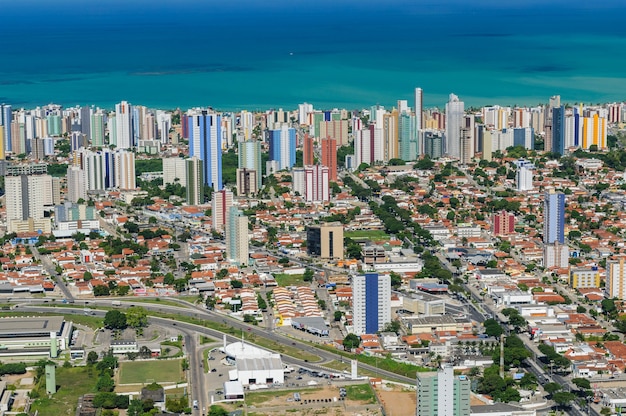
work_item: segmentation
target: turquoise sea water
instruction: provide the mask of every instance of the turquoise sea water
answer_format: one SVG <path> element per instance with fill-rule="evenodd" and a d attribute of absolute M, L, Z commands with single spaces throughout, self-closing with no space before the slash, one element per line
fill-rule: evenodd
<path fill-rule="evenodd" d="M 560 94 L 565 102 L 603 102 L 626 99 L 626 27 L 622 22 L 626 9 L 626 2 L 608 1 L 601 5 L 559 0 L 544 2 L 529 0 L 523 5 L 509 5 L 495 0 L 426 2 L 394 0 L 378 3 L 363 1 L 320 1 L 310 4 L 300 0 L 265 2 L 235 0 L 228 2 L 189 0 L 87 2 L 78 0 L 56 2 L 0 0 L 0 101 L 27 108 L 52 102 L 65 105 L 94 104 L 110 108 L 121 100 L 161 108 L 208 106 L 224 110 L 241 109 L 293 108 L 304 100 L 319 108 L 360 108 L 376 104 L 391 106 L 399 99 L 407 99 L 412 106 L 413 88 L 423 87 L 425 106 L 443 106 L 449 93 L 456 93 L 467 105 L 512 104 L 535 104 L 546 101 L 550 95 Z"/>

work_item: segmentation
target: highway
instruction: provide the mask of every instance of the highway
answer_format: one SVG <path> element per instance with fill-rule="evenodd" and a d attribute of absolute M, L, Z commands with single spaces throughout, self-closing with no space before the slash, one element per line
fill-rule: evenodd
<path fill-rule="evenodd" d="M 321 357 L 321 362 L 312 363 L 295 357 L 282 355 L 283 362 L 287 364 L 310 368 L 323 368 L 324 363 L 340 359 L 339 355 L 287 337 L 274 332 L 269 332 L 265 329 L 249 325 L 221 314 L 199 308 L 187 302 L 178 300 L 182 303 L 192 307 L 192 309 L 184 307 L 133 302 L 122 302 L 123 306 L 140 305 L 149 311 L 173 314 L 223 323 L 246 334 L 251 334 L 302 350 Z M 157 325 L 177 328 L 186 334 L 185 340 L 190 361 L 190 371 L 191 393 L 193 398 L 199 400 L 200 408 L 208 406 L 208 397 L 204 385 L 204 368 L 199 364 L 203 361 L 202 353 L 196 344 L 195 335 L 204 335 L 221 341 L 224 335 L 219 331 L 198 325 L 168 319 L 149 316 L 149 322 Z M 83 308 L 74 308 L 68 307 L 58 308 L 53 305 L 47 306 L 33 306 L 23 303 L 16 306 L 18 310 L 46 313 L 53 311 L 57 313 L 84 314 Z M 409 384 L 415 384 L 415 378 L 402 376 L 364 363 L 359 363 L 359 368 L 375 373 L 384 378 L 396 380 Z M 89 306 L 111 306 L 111 300 L 98 300 L 89 300 Z M 228 343 L 240 341 L 240 337 L 226 334 Z M 97 316 L 104 316 L 106 311 L 93 309 L 93 313 Z M 20 302 L 26 299 L 13 298 L 10 302 Z M 325 371 L 337 371 L 327 369 Z"/>

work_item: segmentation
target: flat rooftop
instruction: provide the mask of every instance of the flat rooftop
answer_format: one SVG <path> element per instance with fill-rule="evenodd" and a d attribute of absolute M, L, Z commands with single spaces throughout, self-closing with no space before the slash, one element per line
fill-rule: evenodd
<path fill-rule="evenodd" d="M 32 336 L 33 337 L 39 337 L 44 336 L 49 338 L 51 332 L 55 332 L 58 336 L 61 334 L 65 319 L 61 316 L 38 316 L 36 317 L 10 317 L 0 318 L 0 338 L 8 338 L 17 336 L 24 337 Z"/>

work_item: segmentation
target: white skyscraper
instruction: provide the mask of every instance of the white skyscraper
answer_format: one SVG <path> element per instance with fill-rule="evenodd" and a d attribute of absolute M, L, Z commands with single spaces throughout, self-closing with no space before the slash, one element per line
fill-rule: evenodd
<path fill-rule="evenodd" d="M 177 157 L 171 157 L 167 158 L 163 158 L 163 184 L 173 184 L 177 182 L 184 186 L 187 180 L 186 173 L 186 164 L 184 159 Z"/>
<path fill-rule="evenodd" d="M 391 283 L 389 275 L 380 275 L 377 273 L 367 273 L 363 275 L 354 276 L 352 281 L 353 295 L 353 331 L 356 335 L 373 334 L 383 329 L 391 320 Z"/>
<path fill-rule="evenodd" d="M 418 131 L 423 129 L 423 92 L 421 88 L 415 88 L 415 106 L 416 126 L 416 130 Z"/>
<path fill-rule="evenodd" d="M 248 242 L 248 218 L 240 211 L 235 207 L 231 207 L 225 232 L 226 240 L 226 254 L 228 259 L 242 265 L 248 264 L 249 247 Z"/>
<path fill-rule="evenodd" d="M 293 190 L 298 193 L 308 202 L 318 203 L 330 201 L 329 175 L 329 167 L 318 165 L 310 165 L 303 168 L 294 168 L 292 172 L 293 180 Z"/>
<path fill-rule="evenodd" d="M 535 167 L 531 162 L 524 160 L 519 160 L 514 163 L 517 165 L 516 180 L 516 187 L 517 191 L 528 191 L 533 190 L 533 172 Z"/>
<path fill-rule="evenodd" d="M 131 105 L 125 101 L 120 102 L 122 103 L 116 104 L 115 109 L 116 114 L 115 118 L 116 138 L 116 147 L 120 149 L 128 149 L 134 146 L 133 114 L 133 110 Z"/>
<path fill-rule="evenodd" d="M 460 158 L 460 130 L 463 124 L 464 110 L 464 102 L 459 100 L 457 96 L 453 94 L 450 94 L 448 103 L 446 103 L 446 153 L 451 157 L 456 158 Z"/>
<path fill-rule="evenodd" d="M 67 170 L 67 194 L 66 199 L 71 202 L 76 203 L 79 199 L 87 200 L 87 187 L 85 171 L 76 166 L 69 166 Z"/>
<path fill-rule="evenodd" d="M 18 175 L 16 176 L 5 176 L 5 190 L 6 216 L 7 232 L 29 232 L 40 230 L 46 233 L 50 233 L 50 220 L 44 217 L 44 205 L 48 202 L 55 202 L 53 201 L 45 201 L 51 197 L 52 189 L 46 190 L 46 187 L 52 188 L 52 178 L 48 175 Z"/>

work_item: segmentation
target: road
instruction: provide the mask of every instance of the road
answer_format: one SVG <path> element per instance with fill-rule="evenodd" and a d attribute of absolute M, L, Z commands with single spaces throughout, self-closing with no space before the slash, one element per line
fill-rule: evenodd
<path fill-rule="evenodd" d="M 44 255 L 41 255 L 35 245 L 30 245 L 34 258 L 39 261 L 40 261 L 44 268 L 48 273 L 55 281 L 57 286 L 61 291 L 66 299 L 69 301 L 75 300 L 70 291 L 65 284 L 62 277 L 56 273 L 56 268 L 49 257 Z"/>

